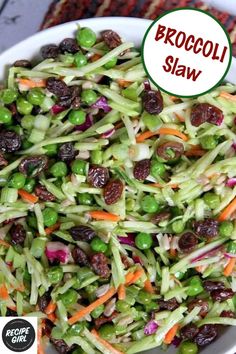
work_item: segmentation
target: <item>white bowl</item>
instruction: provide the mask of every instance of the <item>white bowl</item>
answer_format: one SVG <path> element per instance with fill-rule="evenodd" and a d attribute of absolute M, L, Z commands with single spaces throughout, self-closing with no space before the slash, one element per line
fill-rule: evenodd
<path fill-rule="evenodd" d="M 58 43 L 64 38 L 73 36 L 76 30 L 78 22 L 83 27 L 91 27 L 96 33 L 106 29 L 112 29 L 117 32 L 126 40 L 134 42 L 135 46 L 140 47 L 145 32 L 152 21 L 143 19 L 122 17 L 105 17 L 100 18 L 88 19 L 66 23 L 38 33 L 23 41 L 9 49 L 0 55 L 0 79 L 4 78 L 5 69 L 15 61 L 19 59 L 31 59 L 37 57 L 40 49 L 43 45 L 51 43 Z M 202 354 L 234 354 L 236 351 L 235 336 L 235 328 L 229 328 L 213 343 L 201 351 Z M 234 61 L 234 70 L 226 77 L 231 82 L 236 80 L 236 71 L 235 58 Z M 164 352 L 159 349 L 154 349 L 143 353 L 144 354 L 163 354 Z M 167 354 L 173 354 L 177 352 L 175 348 L 170 348 Z M 57 354 L 52 348 L 48 348 L 47 354 Z"/>

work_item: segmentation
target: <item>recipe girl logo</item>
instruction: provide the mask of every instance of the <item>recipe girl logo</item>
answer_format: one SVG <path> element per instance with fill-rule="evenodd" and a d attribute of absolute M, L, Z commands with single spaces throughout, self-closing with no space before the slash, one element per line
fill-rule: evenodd
<path fill-rule="evenodd" d="M 24 317 L 15 317 L 17 318 L 9 317 L 1 317 L 0 320 L 1 339 L 0 342 L 0 350 L 3 350 L 3 353 L 6 354 L 18 353 L 19 352 L 29 354 L 37 354 L 37 343 L 36 339 L 37 323 L 37 317 L 27 317 L 27 321 Z"/>
<path fill-rule="evenodd" d="M 174 96 L 191 97 L 201 95 L 209 91 L 221 83 L 228 72 L 232 58 L 232 50 L 229 36 L 225 29 L 216 18 L 202 10 L 186 8 L 180 8 L 165 13 L 152 23 L 145 34 L 142 45 L 142 56 L 144 67 L 151 81 L 162 90 Z"/>

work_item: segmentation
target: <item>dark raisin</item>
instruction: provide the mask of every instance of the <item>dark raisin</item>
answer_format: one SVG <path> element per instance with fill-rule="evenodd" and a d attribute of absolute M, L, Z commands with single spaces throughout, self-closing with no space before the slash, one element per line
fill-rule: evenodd
<path fill-rule="evenodd" d="M 93 255 L 92 255 L 90 259 L 90 263 L 95 273 L 103 278 L 108 278 L 110 274 L 110 270 L 108 266 L 108 260 L 106 256 L 102 253 L 97 253 Z"/>
<path fill-rule="evenodd" d="M 73 38 L 65 38 L 64 41 L 63 39 L 59 45 L 59 48 L 62 53 L 70 53 L 74 54 L 79 51 L 79 47 L 76 40 Z"/>
<path fill-rule="evenodd" d="M 198 240 L 196 235 L 191 232 L 187 232 L 183 234 L 179 239 L 178 245 L 181 251 L 185 253 L 189 253 L 190 252 L 195 248 L 198 243 Z"/>
<path fill-rule="evenodd" d="M 10 153 L 19 150 L 21 146 L 21 139 L 19 135 L 16 132 L 12 131 L 1 131 L 0 134 L 0 149 L 1 151 Z"/>
<path fill-rule="evenodd" d="M 69 347 L 63 339 L 57 339 L 51 338 L 50 340 L 53 345 L 58 352 L 58 353 L 62 354 L 66 354 L 72 351 L 74 347 L 74 346 Z"/>
<path fill-rule="evenodd" d="M 65 82 L 61 80 L 54 77 L 49 77 L 47 80 L 46 85 L 47 89 L 56 96 L 59 97 L 66 96 L 70 96 L 70 89 L 66 84 Z"/>
<path fill-rule="evenodd" d="M 94 320 L 95 326 L 98 330 L 103 324 L 107 323 L 112 322 L 114 318 L 116 318 L 118 314 L 116 311 L 114 311 L 111 316 L 107 317 L 105 316 L 101 316 L 98 318 Z"/>
<path fill-rule="evenodd" d="M 41 48 L 41 54 L 44 60 L 45 59 L 52 58 L 54 59 L 58 57 L 59 53 L 59 49 L 57 45 L 53 44 L 49 44 L 44 46 Z"/>
<path fill-rule="evenodd" d="M 15 224 L 17 225 L 13 225 L 10 230 L 11 242 L 14 245 L 23 245 L 26 237 L 26 232 L 24 228 L 21 224 Z"/>
<path fill-rule="evenodd" d="M 134 169 L 133 171 L 134 177 L 138 180 L 143 181 L 147 178 L 150 173 L 150 169 L 151 163 L 149 159 L 145 159 L 140 161 L 139 161 L 135 163 Z"/>
<path fill-rule="evenodd" d="M 31 112 L 32 115 L 37 115 L 41 113 L 41 107 L 39 106 L 34 106 Z"/>
<path fill-rule="evenodd" d="M 218 335 L 217 326 L 212 324 L 207 324 L 200 327 L 199 326 L 199 331 L 197 335 L 195 336 L 194 341 L 197 345 L 202 346 L 204 346 L 210 344 L 217 336 Z"/>
<path fill-rule="evenodd" d="M 12 310 L 8 308 L 7 309 L 6 316 L 9 317 L 17 317 L 18 316 L 16 311 Z"/>
<path fill-rule="evenodd" d="M 50 291 L 48 291 L 43 294 L 43 295 L 38 298 L 38 305 L 41 312 L 45 312 L 45 310 L 50 302 L 51 298 L 50 293 Z"/>
<path fill-rule="evenodd" d="M 142 100 L 143 106 L 146 111 L 151 114 L 159 114 L 163 109 L 163 98 L 160 91 L 152 90 L 145 90 L 142 96 Z"/>
<path fill-rule="evenodd" d="M 222 122 L 224 118 L 223 113 L 220 109 L 214 106 L 207 103 L 201 103 L 194 106 L 191 112 L 191 118 L 190 116 L 191 123 L 192 125 L 197 127 L 206 122 L 208 122 L 216 125 L 220 125 Z"/>
<path fill-rule="evenodd" d="M 131 264 L 127 256 L 123 255 L 121 255 L 121 259 L 125 269 L 129 268 L 131 265 Z"/>
<path fill-rule="evenodd" d="M 107 183 L 109 179 L 109 172 L 107 168 L 96 164 L 91 164 L 89 168 L 87 179 L 88 183 L 94 187 L 99 188 L 103 188 Z"/>
<path fill-rule="evenodd" d="M 32 66 L 31 62 L 27 60 L 18 60 L 14 62 L 13 65 L 15 67 L 20 67 L 29 68 L 29 70 Z"/>
<path fill-rule="evenodd" d="M 232 298 L 235 294 L 232 289 L 231 289 L 225 288 L 227 289 L 215 290 L 211 291 L 211 293 L 210 293 L 213 300 L 214 301 L 222 302 Z"/>
<path fill-rule="evenodd" d="M 180 333 L 180 334 L 183 339 L 187 339 L 192 340 L 198 333 L 198 327 L 193 323 L 189 323 L 191 324 L 188 324 L 181 328 Z"/>
<path fill-rule="evenodd" d="M 72 143 L 71 142 L 67 142 L 67 143 L 62 144 L 59 149 L 58 154 L 59 159 L 66 162 L 70 162 L 74 159 L 76 155 L 76 151 Z"/>
<path fill-rule="evenodd" d="M 43 331 L 42 332 L 42 336 L 44 336 L 44 335 L 48 337 L 49 339 L 51 336 L 52 329 L 54 326 L 53 322 L 49 321 L 51 320 L 46 319 L 44 321 Z"/>
<path fill-rule="evenodd" d="M 96 235 L 96 233 L 91 227 L 83 225 L 78 225 L 80 226 L 75 226 L 70 229 L 69 231 L 72 237 L 75 241 L 83 241 L 88 242 L 92 240 Z"/>
<path fill-rule="evenodd" d="M 227 310 L 229 311 L 224 310 L 220 315 L 220 317 L 235 318 L 235 313 L 233 311 Z"/>
<path fill-rule="evenodd" d="M 201 317 L 205 317 L 207 314 L 209 310 L 209 306 L 208 302 L 200 299 L 195 299 L 197 300 L 192 300 L 188 305 L 188 311 L 190 312 L 196 307 L 200 307 L 201 309 L 199 313 L 199 314 Z"/>
<path fill-rule="evenodd" d="M 55 196 L 46 189 L 47 188 L 41 185 L 39 185 L 35 187 L 34 191 L 36 196 L 40 197 L 38 198 L 44 201 L 54 201 L 56 200 Z"/>
<path fill-rule="evenodd" d="M 118 179 L 114 179 L 116 180 L 110 180 L 106 185 L 104 188 L 104 199 L 106 204 L 108 205 L 115 204 L 121 197 L 124 187 L 123 183 Z"/>
<path fill-rule="evenodd" d="M 162 211 L 164 212 L 160 212 L 152 216 L 152 220 L 151 218 L 152 223 L 157 224 L 161 223 L 160 222 L 169 220 L 171 216 L 171 213 L 167 211 Z"/>
<path fill-rule="evenodd" d="M 71 108 L 78 109 L 80 106 L 80 91 L 81 93 L 80 87 L 76 86 L 71 86 L 69 95 L 59 97 L 58 104 L 63 107 L 66 108 L 73 107 Z"/>
<path fill-rule="evenodd" d="M 72 256 L 76 265 L 77 263 L 80 266 L 89 266 L 89 262 L 88 258 L 86 254 L 82 249 L 77 246 L 72 250 Z"/>
<path fill-rule="evenodd" d="M 162 300 L 160 300 L 158 301 L 159 309 L 162 310 L 166 310 L 173 311 L 179 307 L 179 304 L 175 298 L 171 298 L 171 299 L 166 301 Z"/>
<path fill-rule="evenodd" d="M 177 159 L 182 156 L 184 152 L 184 148 L 183 144 L 177 142 L 171 141 L 164 143 L 161 145 L 157 147 L 157 155 L 167 161 L 171 161 L 172 160 Z"/>
<path fill-rule="evenodd" d="M 30 177 L 34 177 L 38 176 L 41 172 L 47 169 L 48 165 L 48 160 L 47 156 L 43 155 L 36 155 L 32 156 L 26 157 L 25 158 L 21 160 L 21 162 L 19 166 L 19 171 L 23 173 L 25 176 Z"/>
<path fill-rule="evenodd" d="M 104 42 L 105 42 L 109 49 L 113 49 L 117 47 L 122 44 L 122 41 L 120 37 L 117 33 L 112 30 L 105 30 L 101 32 L 101 35 Z"/>
<path fill-rule="evenodd" d="M 203 286 L 206 291 L 210 292 L 214 290 L 220 290 L 225 289 L 225 286 L 223 282 L 219 281 L 213 281 L 207 280 L 203 282 Z"/>
<path fill-rule="evenodd" d="M 18 123 L 21 123 L 22 117 L 22 115 L 18 112 L 17 107 L 15 102 L 12 103 L 8 105 L 7 104 L 7 108 L 11 111 L 13 119 Z"/>
<path fill-rule="evenodd" d="M 0 152 L 0 167 L 4 167 L 8 165 L 8 162 L 4 157 L 3 153 Z"/>
<path fill-rule="evenodd" d="M 193 227 L 196 234 L 199 236 L 204 238 L 209 239 L 216 237 L 218 234 L 218 228 L 219 224 L 217 220 L 211 219 L 210 218 L 202 221 L 196 221 L 193 223 Z"/>

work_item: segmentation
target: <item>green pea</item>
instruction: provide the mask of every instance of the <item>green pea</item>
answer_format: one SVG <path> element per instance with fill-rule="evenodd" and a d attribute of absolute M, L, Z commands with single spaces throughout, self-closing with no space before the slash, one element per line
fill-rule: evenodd
<path fill-rule="evenodd" d="M 203 149 L 210 150 L 214 149 L 217 145 L 217 140 L 213 137 L 215 136 L 204 136 L 201 138 L 200 139 L 200 143 Z"/>
<path fill-rule="evenodd" d="M 78 273 L 75 278 L 75 282 L 72 287 L 77 290 L 80 288 L 81 284 L 80 277 L 79 279 Z"/>
<path fill-rule="evenodd" d="M 26 179 L 23 189 L 28 192 L 31 193 L 33 190 L 35 186 L 36 182 L 34 179 L 30 178 L 26 178 Z"/>
<path fill-rule="evenodd" d="M 38 237 L 33 239 L 30 250 L 31 254 L 36 258 L 40 258 L 44 253 L 45 248 L 46 244 L 46 241 Z"/>
<path fill-rule="evenodd" d="M 93 195 L 89 193 L 80 193 L 78 196 L 78 200 L 79 204 L 84 205 L 93 205 L 94 201 Z"/>
<path fill-rule="evenodd" d="M 189 283 L 189 288 L 187 290 L 187 295 L 190 296 L 195 296 L 199 294 L 204 290 L 202 286 L 202 282 L 200 278 L 197 276 L 191 279 Z"/>
<path fill-rule="evenodd" d="M 37 220 L 35 216 L 30 216 L 27 218 L 28 224 L 29 226 L 35 229 L 39 228 L 38 227 L 37 222 Z"/>
<path fill-rule="evenodd" d="M 77 67 L 79 68 L 85 66 L 87 63 L 87 59 L 85 55 L 81 53 L 76 53 L 78 54 L 75 54 L 74 60 Z"/>
<path fill-rule="evenodd" d="M 149 293 L 143 290 L 140 290 L 140 291 L 137 298 L 137 302 L 142 303 L 140 304 L 146 305 L 151 302 L 152 298 L 152 295 Z"/>
<path fill-rule="evenodd" d="M 221 221 L 219 228 L 219 232 L 220 236 L 225 237 L 230 237 L 232 234 L 234 227 L 232 222 L 228 221 L 223 221 L 222 223 Z"/>
<path fill-rule="evenodd" d="M 101 316 L 105 308 L 105 307 L 103 304 L 99 306 L 91 312 L 91 316 L 95 319 L 96 319 Z"/>
<path fill-rule="evenodd" d="M 55 267 L 51 267 L 48 271 L 47 275 L 50 283 L 53 284 L 58 284 L 63 278 L 63 271 L 61 267 L 59 266 L 53 266 Z"/>
<path fill-rule="evenodd" d="M 88 285 L 85 287 L 85 291 L 89 294 L 92 294 L 96 292 L 94 291 L 96 291 L 98 287 L 98 283 L 97 282 L 93 282 L 95 283 Z"/>
<path fill-rule="evenodd" d="M 197 344 L 194 343 L 189 341 L 185 341 L 183 342 L 182 342 L 179 348 L 179 350 L 180 354 L 197 354 L 198 352 L 198 348 Z"/>
<path fill-rule="evenodd" d="M 109 60 L 106 64 L 104 64 L 105 69 L 110 69 L 114 67 L 117 63 L 117 57 L 113 57 L 113 58 Z"/>
<path fill-rule="evenodd" d="M 134 88 L 128 88 L 130 87 L 127 88 L 123 90 L 122 91 L 122 95 L 127 98 L 134 101 L 137 101 L 138 97 L 137 90 Z"/>
<path fill-rule="evenodd" d="M 25 115 L 29 115 L 31 112 L 33 108 L 33 105 L 28 101 L 22 97 L 21 97 L 17 99 L 17 109 L 19 113 Z"/>
<path fill-rule="evenodd" d="M 83 329 L 84 331 L 84 322 L 80 322 L 78 323 L 77 323 L 73 325 L 69 328 L 68 333 L 71 336 L 76 336 L 80 334 Z"/>
<path fill-rule="evenodd" d="M 93 251 L 98 252 L 106 253 L 105 252 L 107 251 L 108 245 L 104 242 L 98 237 L 94 237 L 91 242 L 90 245 Z"/>
<path fill-rule="evenodd" d="M 159 177 L 163 177 L 165 173 L 166 169 L 164 164 L 160 162 L 156 161 L 152 163 L 151 166 L 150 174 L 155 178 L 158 179 Z"/>
<path fill-rule="evenodd" d="M 0 123 L 7 124 L 11 123 L 12 119 L 12 114 L 10 110 L 4 107 L 0 107 Z"/>
<path fill-rule="evenodd" d="M 230 241 L 227 246 L 227 252 L 232 254 L 236 254 L 236 242 L 232 241 Z"/>
<path fill-rule="evenodd" d="M 156 200 L 153 196 L 149 195 L 145 195 L 147 196 L 144 196 L 140 203 L 141 205 L 142 210 L 147 213 L 154 213 L 160 210 L 160 208 Z"/>
<path fill-rule="evenodd" d="M 214 193 L 210 192 L 208 192 L 204 194 L 203 199 L 204 201 L 210 209 L 214 209 L 218 207 L 220 204 L 220 197 Z"/>
<path fill-rule="evenodd" d="M 65 307 L 68 307 L 76 303 L 78 298 L 78 296 L 77 291 L 73 289 L 70 289 L 65 292 L 65 293 L 60 295 L 60 298 Z"/>
<path fill-rule="evenodd" d="M 178 234 L 183 232 L 185 228 L 185 225 L 182 220 L 177 220 L 173 222 L 171 226 L 172 226 L 172 229 L 174 233 Z"/>
<path fill-rule="evenodd" d="M 145 250 L 151 248 L 152 244 L 153 244 L 153 240 L 151 234 L 142 232 L 135 237 L 135 243 L 138 248 L 142 250 Z"/>
<path fill-rule="evenodd" d="M 82 160 L 77 160 L 79 159 L 75 160 L 74 160 L 71 165 L 71 169 L 73 173 L 81 175 L 85 175 L 86 171 L 86 165 L 87 165 L 86 161 Z"/>
<path fill-rule="evenodd" d="M 26 177 L 21 173 L 19 172 L 17 172 L 13 174 L 10 180 L 9 185 L 14 188 L 16 189 L 20 189 L 24 187 L 26 181 Z"/>
<path fill-rule="evenodd" d="M 50 171 L 53 176 L 59 178 L 57 177 L 62 177 L 66 176 L 68 171 L 66 163 L 62 161 L 54 163 L 50 169 Z"/>
<path fill-rule="evenodd" d="M 32 104 L 35 105 L 41 105 L 45 97 L 45 96 L 41 89 L 39 88 L 32 88 L 29 92 L 27 96 L 28 101 Z"/>
<path fill-rule="evenodd" d="M 86 113 L 82 110 L 72 110 L 71 112 L 70 110 L 69 117 L 69 122 L 74 125 L 80 125 L 84 123 L 86 119 Z"/>
<path fill-rule="evenodd" d="M 33 115 L 27 114 L 29 115 L 25 115 L 21 120 L 21 125 L 24 129 L 29 130 L 31 130 L 33 128 L 34 124 L 35 117 Z"/>
<path fill-rule="evenodd" d="M 99 335 L 104 339 L 108 341 L 115 337 L 115 329 L 114 325 L 108 323 L 103 325 L 102 325 L 98 331 L 99 331 Z"/>
<path fill-rule="evenodd" d="M 45 226 L 50 227 L 56 223 L 58 219 L 58 214 L 54 209 L 50 208 L 45 208 L 42 213 L 43 214 L 44 224 Z"/>
<path fill-rule="evenodd" d="M 89 28 L 85 27 L 80 29 L 79 29 L 76 34 L 76 38 L 79 45 L 83 47 L 89 48 L 93 46 L 96 42 L 96 35 L 94 31 Z"/>
<path fill-rule="evenodd" d="M 122 300 L 118 300 L 116 303 L 116 309 L 117 311 L 123 313 L 124 311 L 124 313 L 128 311 L 130 308 L 130 303 L 129 305 L 126 301 Z"/>
<path fill-rule="evenodd" d="M 14 102 L 17 98 L 18 96 L 18 92 L 14 89 L 4 89 L 1 94 L 1 99 L 4 104 L 10 104 Z"/>
<path fill-rule="evenodd" d="M 53 156 L 57 154 L 58 147 L 57 144 L 51 144 L 44 146 L 45 151 L 46 149 L 46 155 L 51 156 Z"/>
<path fill-rule="evenodd" d="M 86 89 L 88 90 L 83 90 L 81 94 L 81 98 L 82 102 L 87 103 L 85 104 L 90 105 L 94 103 L 95 103 L 96 99 L 97 101 L 97 96 L 96 92 L 90 89 Z"/>
<path fill-rule="evenodd" d="M 103 160 L 103 152 L 100 150 L 92 150 L 90 156 L 91 162 L 94 164 L 102 164 Z"/>

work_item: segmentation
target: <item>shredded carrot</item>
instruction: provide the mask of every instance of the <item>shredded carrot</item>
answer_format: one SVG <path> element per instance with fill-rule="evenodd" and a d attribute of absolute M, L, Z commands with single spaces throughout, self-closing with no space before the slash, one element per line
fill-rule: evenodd
<path fill-rule="evenodd" d="M 236 262 L 236 258 L 234 257 L 235 258 L 231 258 L 228 263 L 224 269 L 224 270 L 223 274 L 227 277 L 231 275 L 234 269 Z"/>
<path fill-rule="evenodd" d="M 108 349 L 111 354 L 124 354 L 124 353 L 120 351 L 115 348 L 108 342 L 99 336 L 98 332 L 94 329 L 92 329 L 91 332 L 102 345 Z"/>
<path fill-rule="evenodd" d="M 54 313 L 57 307 L 56 303 L 55 303 L 52 301 L 50 301 L 50 302 L 47 307 L 46 306 L 45 313 L 48 315 Z"/>
<path fill-rule="evenodd" d="M 204 269 L 204 266 L 196 266 L 195 269 L 197 272 L 202 273 Z"/>
<path fill-rule="evenodd" d="M 132 284 L 139 280 L 144 273 L 143 269 L 141 268 L 134 272 L 133 277 L 129 283 L 130 286 Z"/>
<path fill-rule="evenodd" d="M 55 314 L 56 313 L 50 313 L 52 314 L 48 314 L 47 316 L 50 321 L 54 323 L 55 322 L 57 318 Z"/>
<path fill-rule="evenodd" d="M 18 193 L 21 197 L 22 198 L 26 201 L 32 203 L 33 203 L 33 204 L 38 202 L 38 197 L 34 195 L 29 193 L 26 191 L 22 189 L 20 189 L 19 188 Z"/>
<path fill-rule="evenodd" d="M 123 122 L 119 122 L 114 125 L 115 130 L 119 129 L 119 128 L 123 127 L 124 123 L 123 125 Z"/>
<path fill-rule="evenodd" d="M 176 249 L 172 248 L 170 248 L 170 255 L 173 257 L 175 257 L 177 253 Z"/>
<path fill-rule="evenodd" d="M 171 343 L 173 340 L 178 330 L 179 326 L 178 324 L 175 324 L 167 333 L 165 336 L 164 341 L 165 344 L 171 344 Z"/>
<path fill-rule="evenodd" d="M 205 150 L 198 148 L 200 149 L 196 149 L 195 148 L 188 150 L 185 152 L 185 156 L 190 157 L 199 156 L 203 156 L 205 154 Z"/>
<path fill-rule="evenodd" d="M 120 220 L 120 217 L 117 215 L 100 210 L 95 210 L 93 211 L 89 211 L 88 214 L 93 218 L 99 220 L 105 220 L 117 222 Z"/>
<path fill-rule="evenodd" d="M 143 133 L 141 133 L 138 137 L 137 135 L 136 142 L 139 143 L 140 143 L 149 138 L 156 135 L 173 135 L 178 137 L 187 142 L 188 138 L 186 135 L 179 131 L 175 129 L 171 128 L 161 128 L 156 131 L 152 132 L 151 131 L 147 131 Z"/>
<path fill-rule="evenodd" d="M 46 235 L 49 235 L 54 232 L 54 231 L 59 229 L 60 228 L 60 224 L 59 222 L 50 227 L 45 228 L 45 231 Z"/>
<path fill-rule="evenodd" d="M 156 183 L 152 183 L 147 185 L 154 187 L 163 188 L 167 186 L 172 187 L 170 188 L 175 189 L 179 188 L 179 185 L 177 184 L 167 184 L 163 185 L 165 184 Z"/>
<path fill-rule="evenodd" d="M 154 289 L 152 285 L 150 280 L 148 279 L 147 279 L 144 284 L 144 288 L 147 292 L 152 294 L 154 293 Z"/>
<path fill-rule="evenodd" d="M 120 86 L 125 88 L 131 85 L 132 83 L 132 82 L 122 79 L 117 79 L 117 81 L 119 85 Z"/>
<path fill-rule="evenodd" d="M 42 79 L 37 79 L 37 82 L 36 80 L 26 79 L 21 78 L 18 80 L 19 84 L 26 86 L 29 88 L 42 87 L 46 87 L 46 81 Z"/>
<path fill-rule="evenodd" d="M 177 119 L 181 122 L 185 122 L 185 118 L 182 116 L 176 113 L 174 113 Z"/>
<path fill-rule="evenodd" d="M 134 276 L 134 272 L 130 272 L 126 274 L 125 277 L 125 284 L 128 285 L 130 283 Z"/>
<path fill-rule="evenodd" d="M 21 285 L 17 288 L 15 289 L 20 292 L 24 292 L 25 291 L 25 287 L 24 284 L 19 284 Z"/>
<path fill-rule="evenodd" d="M 7 300 L 9 297 L 8 291 L 5 285 L 6 284 L 2 284 L 0 287 L 0 299 L 3 300 Z"/>
<path fill-rule="evenodd" d="M 102 57 L 100 54 L 94 54 L 90 59 L 91 62 L 95 62 L 96 61 Z"/>
<path fill-rule="evenodd" d="M 234 198 L 233 201 L 231 201 L 229 205 L 225 208 L 221 214 L 219 215 L 218 220 L 221 221 L 227 220 L 236 209 L 236 198 Z"/>
<path fill-rule="evenodd" d="M 236 102 L 236 95 L 233 95 L 227 92 L 223 91 L 222 91 L 219 96 L 229 100 L 234 101 Z"/>
<path fill-rule="evenodd" d="M 169 97 L 172 101 L 176 101 L 180 99 L 179 97 L 175 96 L 169 96 Z"/>
<path fill-rule="evenodd" d="M 120 284 L 119 288 L 118 289 L 118 299 L 120 300 L 124 300 L 126 297 L 126 289 L 124 284 Z"/>
<path fill-rule="evenodd" d="M 107 291 L 108 292 L 96 300 L 86 307 L 74 314 L 68 321 L 69 324 L 71 325 L 75 323 L 88 314 L 89 314 L 95 309 L 99 306 L 103 304 L 108 300 L 116 293 L 116 289 L 113 287 L 112 287 Z"/>
<path fill-rule="evenodd" d="M 8 308 L 13 311 L 16 311 L 17 307 L 16 309 L 16 306 L 7 305 L 7 309 Z"/>
<path fill-rule="evenodd" d="M 37 354 L 45 354 L 42 344 L 41 340 L 42 338 L 42 324 L 38 326 L 37 337 Z"/>
<path fill-rule="evenodd" d="M 0 239 L 0 246 L 5 246 L 3 247 L 9 248 L 11 245 L 7 242 L 3 240 Z"/>

